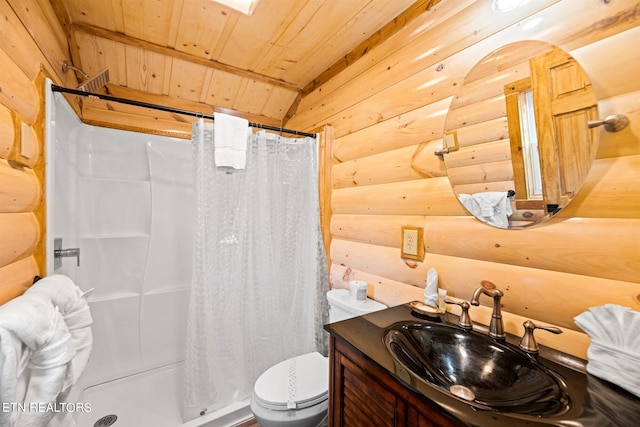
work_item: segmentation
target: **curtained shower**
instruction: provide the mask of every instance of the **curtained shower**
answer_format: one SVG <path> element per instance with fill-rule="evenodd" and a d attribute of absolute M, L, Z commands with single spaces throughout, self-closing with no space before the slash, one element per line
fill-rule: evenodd
<path fill-rule="evenodd" d="M 117 419 L 123 425 L 147 426 L 220 427 L 239 423 L 250 415 L 248 401 L 255 379 L 270 366 L 293 355 L 327 347 L 322 330 L 327 310 L 324 304 L 327 283 L 326 261 L 318 230 L 316 143 L 313 138 L 289 139 L 262 132 L 251 137 L 246 171 L 214 170 L 211 123 L 195 125 L 209 134 L 197 144 L 165 137 L 83 125 L 61 94 L 65 89 L 47 83 L 48 216 L 49 247 L 53 248 L 53 237 L 63 237 L 65 246 L 81 248 L 81 266 L 67 259 L 56 272 L 72 277 L 83 290 L 95 288 L 89 299 L 94 319 L 94 350 L 87 369 L 73 389 L 69 400 L 92 403 L 92 412 L 75 414 L 78 426 Z M 192 242 L 197 242 L 196 254 L 203 265 L 216 267 L 217 272 L 193 269 Z M 203 185 L 194 184 L 194 179 L 208 180 L 206 172 L 216 175 Z M 230 249 L 207 256 L 209 248 L 219 250 L 221 245 Z M 307 224 L 296 216 L 312 212 Z M 195 223 L 208 224 L 209 229 L 195 230 Z M 196 196 L 203 203 L 192 213 Z M 192 402 L 188 416 L 184 412 L 185 403 Z M 113 102 L 139 103 L 111 97 Z M 260 207 L 256 212 L 240 202 Z M 55 272 L 52 261 L 47 271 Z"/>
<path fill-rule="evenodd" d="M 325 295 L 328 288 L 327 266 L 321 234 L 318 197 L 317 144 L 314 138 L 287 138 L 261 130 L 248 138 L 246 169 L 216 168 L 214 162 L 213 124 L 200 119 L 193 125 L 192 138 L 194 161 L 195 219 L 193 281 L 191 291 L 186 340 L 184 408 L 186 420 L 201 415 L 207 410 L 214 410 L 250 397 L 255 379 L 269 367 L 287 358 L 313 351 L 327 352 L 326 337 L 322 327 L 329 317 Z"/>

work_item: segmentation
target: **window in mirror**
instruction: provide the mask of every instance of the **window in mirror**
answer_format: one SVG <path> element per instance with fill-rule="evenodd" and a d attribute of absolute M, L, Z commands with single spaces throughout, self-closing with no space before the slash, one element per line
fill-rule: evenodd
<path fill-rule="evenodd" d="M 534 110 L 533 93 L 530 83 L 530 78 L 506 86 L 505 91 L 508 110 L 513 114 L 508 114 L 509 128 L 514 131 L 510 137 L 512 141 L 512 159 L 514 163 L 514 170 L 518 176 L 515 177 L 516 194 L 528 201 L 535 200 L 542 200 L 543 195 L 540 160 Z"/>
<path fill-rule="evenodd" d="M 539 200 L 543 198 L 542 189 L 541 169 L 536 131 L 532 89 L 529 89 L 519 94 L 519 103 L 520 121 L 523 125 L 522 130 L 522 145 L 524 161 L 526 188 L 527 186 L 527 199 L 535 199 Z"/>
<path fill-rule="evenodd" d="M 504 90 L 507 109 L 507 118 L 511 143 L 511 159 L 513 164 L 514 178 L 514 188 L 516 196 L 516 206 L 521 209 L 543 209 L 543 196 L 542 175 L 534 108 L 533 92 L 530 77 L 505 85 Z"/>

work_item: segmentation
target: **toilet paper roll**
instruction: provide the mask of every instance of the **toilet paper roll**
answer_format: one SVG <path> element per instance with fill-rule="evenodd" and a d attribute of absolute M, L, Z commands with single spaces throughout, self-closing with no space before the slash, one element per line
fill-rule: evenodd
<path fill-rule="evenodd" d="M 349 281 L 349 296 L 351 301 L 359 303 L 364 303 L 367 299 L 367 282 L 363 281 Z"/>

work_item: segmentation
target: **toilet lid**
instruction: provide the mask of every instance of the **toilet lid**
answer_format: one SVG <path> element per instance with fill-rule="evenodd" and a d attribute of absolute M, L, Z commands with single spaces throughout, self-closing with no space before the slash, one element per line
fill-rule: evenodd
<path fill-rule="evenodd" d="M 254 397 L 259 404 L 268 409 L 278 410 L 301 409 L 318 404 L 328 398 L 328 359 L 317 352 L 313 352 L 286 360 L 275 365 L 263 373 L 256 382 L 254 388 Z"/>

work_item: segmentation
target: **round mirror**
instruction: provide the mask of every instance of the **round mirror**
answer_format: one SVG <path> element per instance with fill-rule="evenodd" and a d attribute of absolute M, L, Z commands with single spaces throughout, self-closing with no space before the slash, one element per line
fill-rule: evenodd
<path fill-rule="evenodd" d="M 597 100 L 588 77 L 576 60 L 563 50 L 544 42 L 536 41 L 524 41 L 507 45 L 486 56 L 469 72 L 451 105 L 445 123 L 443 143 L 443 156 L 448 177 L 458 199 L 476 218 L 495 227 L 513 229 L 528 227 L 546 220 L 559 212 L 573 199 L 585 180 L 596 153 L 598 142 L 598 129 L 588 129 L 587 123 L 598 118 Z"/>

